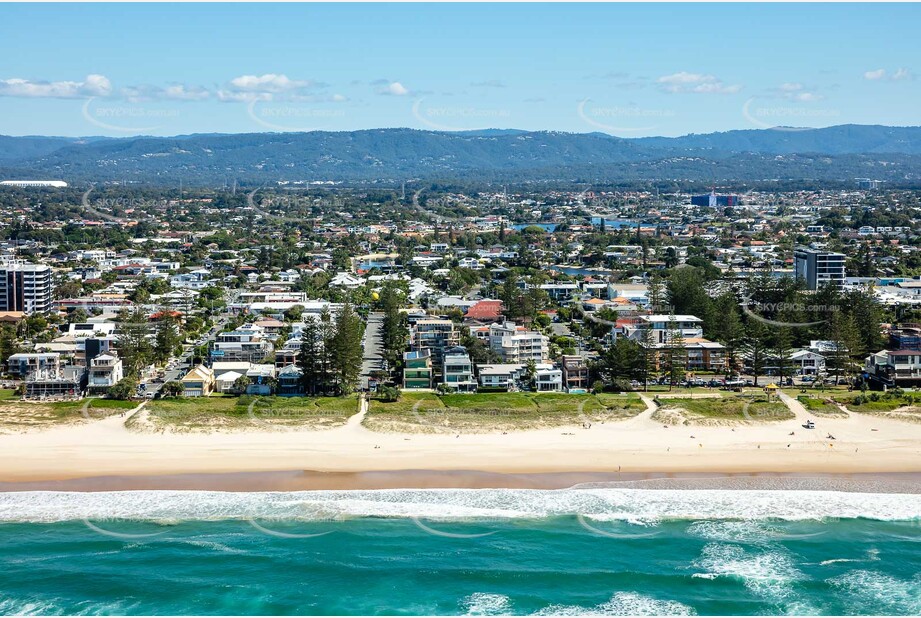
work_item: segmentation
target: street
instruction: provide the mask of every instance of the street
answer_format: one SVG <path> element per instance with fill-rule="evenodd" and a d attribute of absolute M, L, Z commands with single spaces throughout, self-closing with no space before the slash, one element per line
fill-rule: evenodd
<path fill-rule="evenodd" d="M 361 389 L 368 389 L 368 381 L 372 373 L 382 369 L 381 348 L 381 336 L 380 332 L 383 320 L 383 313 L 370 313 L 366 325 L 363 342 L 364 351 L 361 375 Z"/>

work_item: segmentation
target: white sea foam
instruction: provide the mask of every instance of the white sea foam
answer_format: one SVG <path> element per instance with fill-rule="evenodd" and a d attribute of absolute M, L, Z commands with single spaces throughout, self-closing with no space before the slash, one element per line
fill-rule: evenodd
<path fill-rule="evenodd" d="M 865 570 L 856 570 L 827 581 L 834 586 L 843 590 L 847 594 L 851 612 L 883 615 L 921 615 L 921 579 L 905 580 L 873 571 Z"/>
<path fill-rule="evenodd" d="M 797 595 L 794 583 L 806 577 L 797 569 L 791 556 L 783 550 L 758 550 L 750 552 L 737 545 L 711 543 L 705 547 L 700 558 L 693 565 L 705 571 L 701 576 L 733 578 L 740 581 L 754 594 L 789 614 L 804 615 L 817 613 L 815 609 Z"/>
<path fill-rule="evenodd" d="M 333 521 L 357 517 L 421 518 L 430 520 L 511 519 L 580 515 L 595 521 L 653 522 L 664 520 L 754 520 L 775 519 L 788 521 L 861 518 L 895 521 L 921 518 L 921 494 L 878 494 L 823 491 L 722 490 L 660 490 L 608 488 L 558 490 L 460 489 L 271 492 L 145 491 L 105 492 L 0 492 L 0 522 L 48 522 L 84 519 L 98 521 L 125 519 L 175 523 L 179 521 L 253 518 L 310 521 Z"/>
<path fill-rule="evenodd" d="M 586 607 L 575 605 L 552 605 L 540 610 L 532 615 L 541 616 L 566 616 L 589 615 L 630 616 L 692 615 L 696 613 L 692 608 L 679 602 L 670 600 L 662 600 L 633 592 L 618 592 L 613 595 L 609 601 L 593 607 Z"/>
<path fill-rule="evenodd" d="M 512 605 L 508 596 L 500 594 L 483 593 L 479 592 L 470 595 L 464 599 L 461 603 L 465 610 L 467 615 L 480 616 L 509 615 L 513 613 Z"/>

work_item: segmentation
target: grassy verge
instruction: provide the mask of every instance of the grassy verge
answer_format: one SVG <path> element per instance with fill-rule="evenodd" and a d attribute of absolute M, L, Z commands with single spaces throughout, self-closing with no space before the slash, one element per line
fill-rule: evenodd
<path fill-rule="evenodd" d="M 794 415 L 785 404 L 775 400 L 769 401 L 763 396 L 743 396 L 729 395 L 721 398 L 662 400 L 662 407 L 654 413 L 653 419 L 664 424 L 689 424 L 710 425 L 727 424 L 743 422 L 770 422 L 791 419 Z"/>
<path fill-rule="evenodd" d="M 823 398 L 811 397 L 807 395 L 799 395 L 795 398 L 805 407 L 808 412 L 817 416 L 826 417 L 843 417 L 847 414 L 841 410 L 836 404 L 829 399 Z"/>
<path fill-rule="evenodd" d="M 839 396 L 835 399 L 844 405 L 851 412 L 871 415 L 913 422 L 921 422 L 921 398 L 916 394 L 901 394 L 869 392 L 871 393 L 853 393 L 846 397 Z"/>
<path fill-rule="evenodd" d="M 33 429 L 43 429 L 59 425 L 81 422 L 80 421 L 104 418 L 113 414 L 120 414 L 137 406 L 138 402 L 112 400 L 95 398 L 78 401 L 52 402 L 25 402 L 13 397 L 1 397 L 0 402 L 0 432 L 11 433 L 26 431 Z"/>
<path fill-rule="evenodd" d="M 347 419 L 358 411 L 358 400 L 357 395 L 342 397 L 260 397 L 244 396 L 240 397 L 220 396 L 193 398 L 169 398 L 150 402 L 143 413 L 131 419 L 128 424 L 129 428 L 141 431 L 202 431 L 243 429 L 300 428 L 323 429 L 343 425 Z"/>
<path fill-rule="evenodd" d="M 429 433 L 453 431 L 469 433 L 522 430 L 601 422 L 632 417 L 643 411 L 645 406 L 636 394 L 573 395 L 558 393 L 497 393 L 466 395 L 455 394 L 439 396 L 429 393 L 403 393 L 399 401 L 387 403 L 372 400 L 364 426 L 376 431 L 393 432 L 418 432 Z"/>

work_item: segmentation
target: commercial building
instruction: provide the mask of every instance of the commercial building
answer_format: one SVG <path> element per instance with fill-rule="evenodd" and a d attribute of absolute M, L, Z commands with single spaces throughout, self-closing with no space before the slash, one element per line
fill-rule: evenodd
<path fill-rule="evenodd" d="M 800 247 L 794 250 L 794 276 L 805 281 L 807 289 L 816 290 L 826 284 L 831 284 L 841 287 L 845 281 L 845 262 L 846 256 L 843 254 Z"/>

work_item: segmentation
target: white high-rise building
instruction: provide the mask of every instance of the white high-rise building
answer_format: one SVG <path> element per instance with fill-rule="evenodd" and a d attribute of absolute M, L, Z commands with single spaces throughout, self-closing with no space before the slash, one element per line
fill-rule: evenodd
<path fill-rule="evenodd" d="M 0 263 L 0 311 L 21 311 L 28 314 L 52 311 L 53 289 L 52 269 L 47 265 L 16 262 Z"/>

